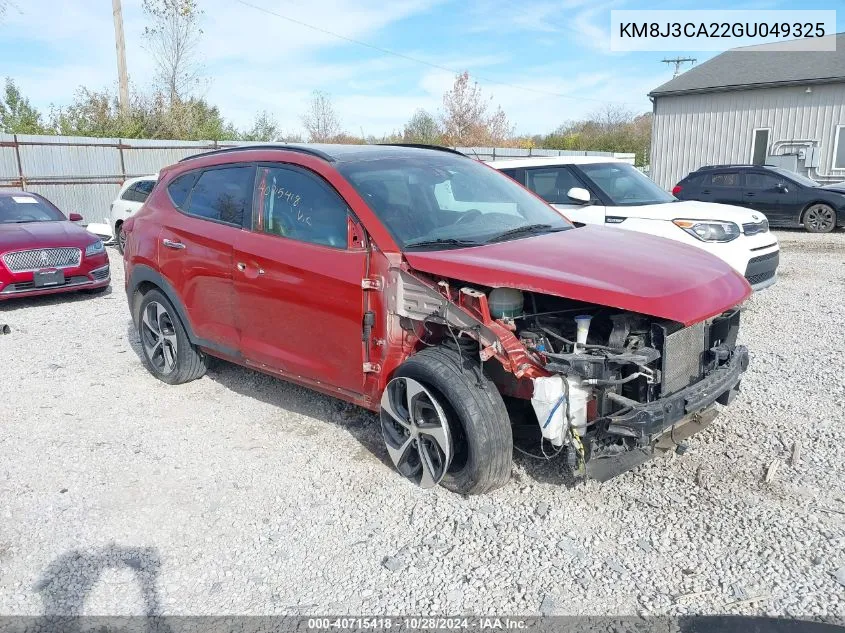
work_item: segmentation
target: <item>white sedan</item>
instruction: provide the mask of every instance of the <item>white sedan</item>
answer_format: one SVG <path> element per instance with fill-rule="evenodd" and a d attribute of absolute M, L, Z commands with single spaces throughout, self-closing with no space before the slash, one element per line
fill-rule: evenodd
<path fill-rule="evenodd" d="M 701 248 L 721 258 L 746 277 L 755 291 L 775 284 L 779 259 L 779 245 L 777 239 L 769 230 L 768 221 L 762 213 L 740 207 L 696 201 L 679 201 L 658 186 L 630 164 L 613 158 L 561 156 L 493 161 L 490 165 L 508 175 L 550 203 L 576 224 L 606 224 L 676 240 Z"/>

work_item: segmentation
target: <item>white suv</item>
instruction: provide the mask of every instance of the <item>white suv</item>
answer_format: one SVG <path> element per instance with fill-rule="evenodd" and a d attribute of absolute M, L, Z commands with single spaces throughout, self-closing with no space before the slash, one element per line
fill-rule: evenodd
<path fill-rule="evenodd" d="M 151 175 L 128 179 L 123 184 L 116 199 L 111 204 L 109 215 L 102 224 L 89 224 L 86 228 L 97 235 L 115 241 L 119 251 L 123 253 L 125 238 L 122 228 L 123 222 L 139 210 L 151 192 L 157 181 L 158 175 Z"/>
<path fill-rule="evenodd" d="M 595 157 L 562 157 L 553 157 L 492 161 L 490 165 L 506 174 L 550 203 L 576 224 L 604 224 L 664 237 L 696 246 L 721 258 L 746 277 L 755 291 L 775 284 L 779 255 L 778 239 L 769 231 L 768 221 L 762 213 L 735 206 L 695 201 L 679 201 L 658 186 L 630 164 L 613 158 Z"/>

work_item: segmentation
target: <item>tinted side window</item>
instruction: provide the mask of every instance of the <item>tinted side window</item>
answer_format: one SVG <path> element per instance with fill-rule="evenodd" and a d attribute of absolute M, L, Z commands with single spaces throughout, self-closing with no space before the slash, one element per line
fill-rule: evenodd
<path fill-rule="evenodd" d="M 168 192 L 173 203 L 178 208 L 183 209 L 190 193 L 199 176 L 199 172 L 190 172 L 176 178 L 168 186 Z"/>
<path fill-rule="evenodd" d="M 143 180 L 135 184 L 133 188 L 135 190 L 136 200 L 139 202 L 144 202 L 152 191 L 156 182 L 151 180 Z"/>
<path fill-rule="evenodd" d="M 710 184 L 711 186 L 722 187 L 739 187 L 739 172 L 722 172 L 712 174 Z"/>
<path fill-rule="evenodd" d="M 249 216 L 251 208 L 254 168 L 250 166 L 208 169 L 202 173 L 193 189 L 186 210 L 189 214 L 242 227 L 245 215 Z"/>
<path fill-rule="evenodd" d="M 578 187 L 583 188 L 584 186 L 567 167 L 554 167 L 551 168 L 526 169 L 526 186 L 548 202 L 553 203 L 570 203 L 567 193 L 571 188 Z"/>
<path fill-rule="evenodd" d="M 774 189 L 782 180 L 771 175 L 759 173 L 746 173 L 745 178 L 746 188 L 760 190 Z"/>
<path fill-rule="evenodd" d="M 131 201 L 136 201 L 135 186 L 134 184 L 128 188 L 124 191 L 120 197 L 122 200 Z"/>
<path fill-rule="evenodd" d="M 263 220 L 264 232 L 305 242 L 340 248 L 347 248 L 347 218 L 350 210 L 340 196 L 326 183 L 316 176 L 294 169 L 284 167 L 261 168 L 258 173 L 256 198 Z"/>

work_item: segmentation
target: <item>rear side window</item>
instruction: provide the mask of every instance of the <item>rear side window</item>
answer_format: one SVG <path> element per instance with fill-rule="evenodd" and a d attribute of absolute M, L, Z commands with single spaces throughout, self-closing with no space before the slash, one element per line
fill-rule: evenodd
<path fill-rule="evenodd" d="M 202 173 L 194 186 L 187 204 L 186 212 L 192 215 L 233 225 L 242 226 L 245 215 L 249 217 L 251 208 L 254 174 L 255 169 L 251 166 L 241 166 L 207 170 Z"/>
<path fill-rule="evenodd" d="M 135 183 L 125 191 L 121 197 L 124 200 L 144 203 L 151 192 L 155 184 L 155 181 L 149 180 L 144 180 Z"/>
<path fill-rule="evenodd" d="M 178 208 L 183 209 L 190 193 L 199 176 L 199 172 L 190 172 L 178 177 L 171 182 L 168 186 L 168 192 L 173 203 Z"/>
<path fill-rule="evenodd" d="M 739 172 L 721 172 L 712 174 L 710 185 L 717 187 L 739 187 Z"/>

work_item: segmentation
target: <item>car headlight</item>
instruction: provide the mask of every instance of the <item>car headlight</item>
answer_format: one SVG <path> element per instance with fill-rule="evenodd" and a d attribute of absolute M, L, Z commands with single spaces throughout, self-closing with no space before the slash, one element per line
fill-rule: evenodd
<path fill-rule="evenodd" d="M 741 232 L 739 226 L 732 222 L 708 221 L 678 219 L 673 221 L 675 225 L 682 229 L 691 235 L 702 241 L 709 242 L 728 242 L 733 240 L 740 236 Z"/>
<path fill-rule="evenodd" d="M 104 244 L 102 240 L 98 240 L 93 243 L 88 245 L 85 250 L 85 256 L 90 257 L 104 252 Z"/>

